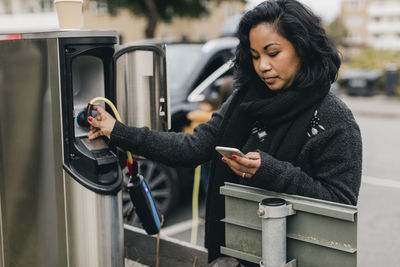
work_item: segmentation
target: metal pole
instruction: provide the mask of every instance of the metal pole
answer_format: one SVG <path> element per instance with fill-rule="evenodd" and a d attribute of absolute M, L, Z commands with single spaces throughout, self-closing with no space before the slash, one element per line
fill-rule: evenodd
<path fill-rule="evenodd" d="M 286 217 L 295 213 L 291 204 L 288 205 L 284 199 L 276 198 L 269 198 L 262 200 L 259 204 L 258 214 L 262 221 L 262 261 L 260 262 L 260 266 L 271 267 L 282 267 L 286 266 L 287 255 L 286 254 Z"/>

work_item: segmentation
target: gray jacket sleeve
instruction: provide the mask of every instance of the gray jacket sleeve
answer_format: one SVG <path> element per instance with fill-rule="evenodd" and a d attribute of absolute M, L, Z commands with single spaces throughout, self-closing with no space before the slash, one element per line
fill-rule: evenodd
<path fill-rule="evenodd" d="M 224 104 L 221 109 L 213 114 L 211 119 L 207 122 L 199 125 L 195 128 L 193 134 L 183 133 L 150 131 L 147 127 L 140 128 L 134 127 L 128 127 L 117 121 L 111 134 L 110 143 L 123 149 L 128 150 L 135 154 L 140 155 L 152 160 L 158 161 L 167 165 L 174 166 L 194 167 L 211 159 L 212 152 L 215 148 L 215 138 L 227 108 L 231 101 L 232 95 Z"/>

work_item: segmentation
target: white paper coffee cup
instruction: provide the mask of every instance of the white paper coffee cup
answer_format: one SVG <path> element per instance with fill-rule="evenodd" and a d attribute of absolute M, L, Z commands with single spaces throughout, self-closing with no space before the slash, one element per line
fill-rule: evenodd
<path fill-rule="evenodd" d="M 59 24 L 60 29 L 64 29 L 73 30 L 79 29 L 82 27 L 83 21 L 82 10 L 83 0 L 56 0 L 53 2 L 55 2 Z"/>

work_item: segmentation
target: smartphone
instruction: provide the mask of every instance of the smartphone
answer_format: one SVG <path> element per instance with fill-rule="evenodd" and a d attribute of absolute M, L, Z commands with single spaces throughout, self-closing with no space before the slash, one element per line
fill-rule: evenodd
<path fill-rule="evenodd" d="M 216 146 L 216 148 L 215 148 L 219 153 L 225 157 L 230 158 L 233 156 L 231 155 L 235 155 L 247 158 L 244 153 L 239 150 L 240 149 L 228 147 Z"/>

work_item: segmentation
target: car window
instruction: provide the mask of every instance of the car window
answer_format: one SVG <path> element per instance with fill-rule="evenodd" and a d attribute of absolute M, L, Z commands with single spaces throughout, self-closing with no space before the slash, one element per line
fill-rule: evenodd
<path fill-rule="evenodd" d="M 196 62 L 198 62 L 201 56 L 201 50 L 202 44 L 171 44 L 167 46 L 166 50 L 167 70 L 167 79 L 169 90 L 173 95 L 183 84 L 192 71 L 195 66 Z"/>
<path fill-rule="evenodd" d="M 189 102 L 198 102 L 203 100 L 206 98 L 211 99 L 218 98 L 219 92 L 220 89 L 227 77 L 231 77 L 231 81 L 233 77 L 233 65 L 232 60 L 229 60 L 214 72 L 203 80 L 197 87 L 195 87 L 193 91 L 189 94 L 188 99 Z"/>
<path fill-rule="evenodd" d="M 194 84 L 194 88 L 196 87 L 202 82 L 216 70 L 219 68 L 228 61 L 233 58 L 233 53 L 231 49 L 229 49 L 221 51 L 214 56 L 206 66 L 203 71 Z"/>

